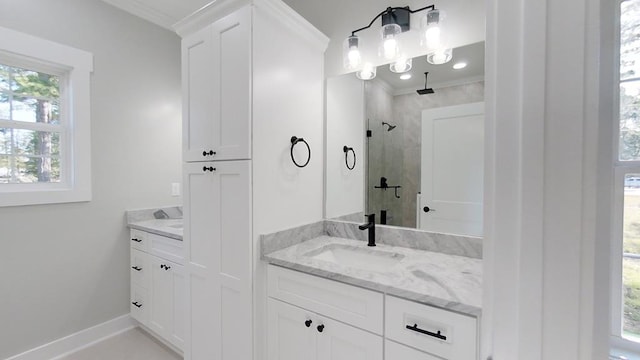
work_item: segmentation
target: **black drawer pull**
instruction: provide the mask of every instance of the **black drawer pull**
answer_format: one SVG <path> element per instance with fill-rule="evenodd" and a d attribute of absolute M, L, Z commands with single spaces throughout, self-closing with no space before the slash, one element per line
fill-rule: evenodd
<path fill-rule="evenodd" d="M 163 264 L 161 264 L 160 267 L 161 268 L 165 270 L 167 270 L 171 269 L 171 267 L 167 265 Z"/>
<path fill-rule="evenodd" d="M 143 305 L 137 302 L 132 302 L 132 304 L 138 308 L 141 308 L 142 306 Z"/>
<path fill-rule="evenodd" d="M 216 168 L 212 167 L 208 167 L 204 166 L 203 169 L 204 172 L 208 172 L 206 171 L 212 172 L 216 171 Z"/>
<path fill-rule="evenodd" d="M 441 340 L 445 340 L 446 342 L 447 337 L 443 335 L 441 335 L 441 331 L 439 330 L 435 333 L 425 330 L 418 328 L 417 324 L 412 325 L 414 326 L 406 325 L 407 330 L 408 329 L 423 334 L 437 338 Z"/>
<path fill-rule="evenodd" d="M 202 155 L 205 156 L 210 156 L 217 155 L 215 154 L 217 153 L 212 150 L 208 151 L 207 153 L 207 151 L 203 151 Z"/>
<path fill-rule="evenodd" d="M 306 327 L 310 327 L 312 323 L 312 320 L 309 319 L 305 321 L 305 325 Z"/>
<path fill-rule="evenodd" d="M 131 268 L 137 271 L 141 271 L 143 269 L 137 266 L 134 266 Z"/>
<path fill-rule="evenodd" d="M 317 330 L 318 332 L 322 333 L 325 327 L 322 323 L 321 325 L 317 326 Z"/>
<path fill-rule="evenodd" d="M 138 242 L 139 243 L 143 241 L 140 239 L 134 238 L 130 239 L 135 242 Z"/>

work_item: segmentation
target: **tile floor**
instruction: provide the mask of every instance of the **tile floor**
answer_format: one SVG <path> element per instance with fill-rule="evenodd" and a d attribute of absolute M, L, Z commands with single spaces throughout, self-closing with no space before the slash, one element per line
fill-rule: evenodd
<path fill-rule="evenodd" d="M 150 335 L 139 328 L 135 328 L 110 338 L 74 353 L 59 359 L 60 360 L 181 360 L 183 358 L 155 339 Z"/>

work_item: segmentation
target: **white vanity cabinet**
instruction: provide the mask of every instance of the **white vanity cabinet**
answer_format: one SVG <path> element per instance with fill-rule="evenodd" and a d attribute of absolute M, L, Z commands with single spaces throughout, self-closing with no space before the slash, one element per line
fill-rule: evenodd
<path fill-rule="evenodd" d="M 183 103 L 183 151 L 184 161 L 190 162 L 197 161 L 251 159 L 251 49 L 251 7 L 245 7 L 183 38 L 182 45 Z"/>
<path fill-rule="evenodd" d="M 389 360 L 478 360 L 477 318 L 464 315 L 346 284 L 275 266 L 268 265 L 268 321 L 267 334 L 268 360 L 310 359 L 319 360 L 340 360 L 344 359 Z"/>
<path fill-rule="evenodd" d="M 138 230 L 131 230 L 130 236 L 131 244 L 131 316 L 155 335 L 172 345 L 179 350 L 183 349 L 184 339 L 185 305 L 186 292 L 184 267 L 179 263 L 183 257 L 182 241 L 168 238 Z"/>
<path fill-rule="evenodd" d="M 375 360 L 383 360 L 383 347 L 382 328 L 383 294 L 358 288 L 274 266 L 268 266 L 268 319 L 267 334 L 268 360 L 308 359 L 319 360 L 346 360 L 350 359 Z"/>

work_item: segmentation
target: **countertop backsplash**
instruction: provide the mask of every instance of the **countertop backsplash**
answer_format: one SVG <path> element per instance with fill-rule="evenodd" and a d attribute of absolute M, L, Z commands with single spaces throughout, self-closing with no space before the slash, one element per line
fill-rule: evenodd
<path fill-rule="evenodd" d="M 380 225 L 376 225 L 376 242 L 392 246 L 404 247 L 452 255 L 464 256 L 469 258 L 482 259 L 482 238 L 456 235 L 427 232 L 414 229 Z M 358 224 L 349 222 L 330 220 L 325 220 L 274 233 L 261 235 L 261 255 L 267 254 L 324 235 L 363 241 L 367 241 L 367 232 L 358 229 Z"/>

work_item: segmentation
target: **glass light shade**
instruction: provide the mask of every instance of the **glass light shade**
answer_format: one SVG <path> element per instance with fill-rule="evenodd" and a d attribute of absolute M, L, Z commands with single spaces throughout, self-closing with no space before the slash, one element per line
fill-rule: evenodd
<path fill-rule="evenodd" d="M 452 50 L 453 49 L 450 48 L 446 49 L 441 49 L 433 51 L 427 54 L 427 62 L 431 64 L 437 65 L 444 64 L 448 62 L 452 59 Z"/>
<path fill-rule="evenodd" d="M 365 63 L 363 69 L 357 72 L 356 71 L 356 76 L 358 79 L 365 80 L 371 80 L 375 78 L 376 76 L 376 67 L 374 66 L 370 63 Z"/>
<path fill-rule="evenodd" d="M 421 20 L 421 43 L 423 47 L 430 50 L 444 48 L 446 43 L 443 28 L 444 12 L 440 10 L 435 9 L 427 12 L 427 13 Z"/>
<path fill-rule="evenodd" d="M 412 66 L 412 60 L 411 58 L 407 59 L 406 57 L 400 57 L 399 59 L 394 62 L 390 64 L 390 71 L 394 73 L 403 73 L 408 71 L 411 70 Z"/>
<path fill-rule="evenodd" d="M 360 66 L 361 62 L 361 55 L 359 47 L 359 39 L 356 35 L 352 35 L 347 38 L 344 42 L 343 49 L 343 65 L 346 70 L 354 70 Z"/>
<path fill-rule="evenodd" d="M 400 52 L 400 48 L 398 42 L 397 37 L 402 31 L 400 26 L 396 24 L 387 24 L 382 27 L 381 32 L 382 38 L 382 42 L 379 48 L 379 56 L 380 56 L 387 60 L 392 60 L 396 59 Z"/>

